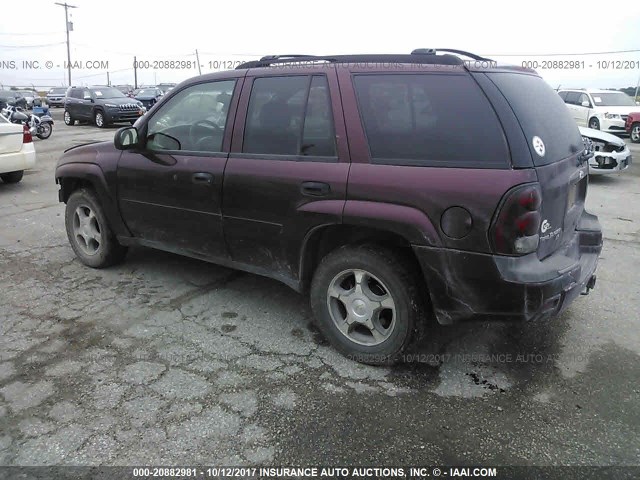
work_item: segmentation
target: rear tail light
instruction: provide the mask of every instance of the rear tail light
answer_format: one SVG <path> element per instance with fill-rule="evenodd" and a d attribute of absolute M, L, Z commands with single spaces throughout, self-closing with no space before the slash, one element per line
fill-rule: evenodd
<path fill-rule="evenodd" d="M 539 230 L 541 222 L 540 210 L 542 199 L 540 186 L 536 183 L 517 187 L 508 192 L 502 201 L 490 231 L 491 240 L 495 253 L 507 255 L 523 255 L 536 251 L 539 243 Z"/>
<path fill-rule="evenodd" d="M 30 143 L 33 141 L 32 136 L 29 129 L 27 125 L 23 125 L 23 144 L 26 143 Z"/>

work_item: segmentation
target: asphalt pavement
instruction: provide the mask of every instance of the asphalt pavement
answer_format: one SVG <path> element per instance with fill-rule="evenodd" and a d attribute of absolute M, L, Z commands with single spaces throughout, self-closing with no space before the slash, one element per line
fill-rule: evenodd
<path fill-rule="evenodd" d="M 276 281 L 161 252 L 140 248 L 131 249 L 125 264 L 98 271 L 79 264 L 68 243 L 64 226 L 64 205 L 59 203 L 52 172 L 64 148 L 81 142 L 112 139 L 116 128 L 101 130 L 89 125 L 65 127 L 58 108 L 52 138 L 35 141 L 39 164 L 17 185 L 0 184 L 0 465 L 409 465 L 636 465 L 640 464 L 640 147 L 632 146 L 635 162 L 624 174 L 590 179 L 586 208 L 600 217 L 605 238 L 596 287 L 590 295 L 579 297 L 566 312 L 553 320 L 528 324 L 475 323 L 434 328 L 406 364 L 386 369 L 355 364 L 336 353 L 313 328 L 308 300 Z"/>

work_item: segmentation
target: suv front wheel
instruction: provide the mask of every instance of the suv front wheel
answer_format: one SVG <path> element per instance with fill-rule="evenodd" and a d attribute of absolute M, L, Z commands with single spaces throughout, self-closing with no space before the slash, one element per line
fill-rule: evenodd
<path fill-rule="evenodd" d="M 96 110 L 94 117 L 95 125 L 99 128 L 105 128 L 107 125 L 106 119 L 103 111 L 99 110 Z"/>
<path fill-rule="evenodd" d="M 423 318 L 424 311 L 418 289 L 419 283 L 416 270 L 408 260 L 393 250 L 371 245 L 341 247 L 324 258 L 314 274 L 311 286 L 311 306 L 320 330 L 335 348 L 349 358 L 362 363 L 379 365 L 396 363 L 413 338 L 416 327 Z"/>
<path fill-rule="evenodd" d="M 67 202 L 65 213 L 65 224 L 69 241 L 78 258 L 86 265 L 95 268 L 104 268 L 119 262 L 126 256 L 127 248 L 119 244 L 108 224 L 102 208 L 93 191 L 86 189 L 81 189 L 72 193 Z"/>
<path fill-rule="evenodd" d="M 67 109 L 64 112 L 64 123 L 69 126 L 70 126 L 74 125 L 75 121 Z"/>

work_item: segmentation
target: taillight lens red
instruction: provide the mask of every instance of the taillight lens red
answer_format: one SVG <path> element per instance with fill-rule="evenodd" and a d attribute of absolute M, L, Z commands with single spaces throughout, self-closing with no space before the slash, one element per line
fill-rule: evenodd
<path fill-rule="evenodd" d="M 30 143 L 33 141 L 32 136 L 29 129 L 27 125 L 23 125 L 23 144 L 26 143 Z"/>
<path fill-rule="evenodd" d="M 495 219 L 490 233 L 494 251 L 499 254 L 510 255 L 522 255 L 533 252 L 538 248 L 539 240 L 539 231 L 541 220 L 540 210 L 542 199 L 540 186 L 536 183 L 520 186 L 513 189 L 506 194 Z"/>

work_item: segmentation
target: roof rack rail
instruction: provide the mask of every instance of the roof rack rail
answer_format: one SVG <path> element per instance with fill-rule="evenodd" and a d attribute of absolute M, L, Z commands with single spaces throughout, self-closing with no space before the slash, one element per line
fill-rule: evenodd
<path fill-rule="evenodd" d="M 268 61 L 284 59 L 290 58 L 292 59 L 306 57 L 304 58 L 310 57 L 314 57 L 314 55 L 298 54 L 292 54 L 290 55 L 270 55 L 264 56 L 260 58 L 260 61 Z"/>
<path fill-rule="evenodd" d="M 260 68 L 283 63 L 308 62 L 351 63 L 401 63 L 424 64 L 459 65 L 465 64 L 458 56 L 446 54 L 442 55 L 438 55 L 434 54 L 358 54 L 326 56 L 304 55 L 275 55 L 265 56 L 258 60 L 245 62 L 237 66 L 236 69 Z"/>
<path fill-rule="evenodd" d="M 459 55 L 463 55 L 479 61 L 493 61 L 493 60 L 478 55 L 473 53 L 461 50 L 453 49 L 440 48 L 436 48 L 435 51 L 440 52 L 444 52 L 451 53 Z"/>

